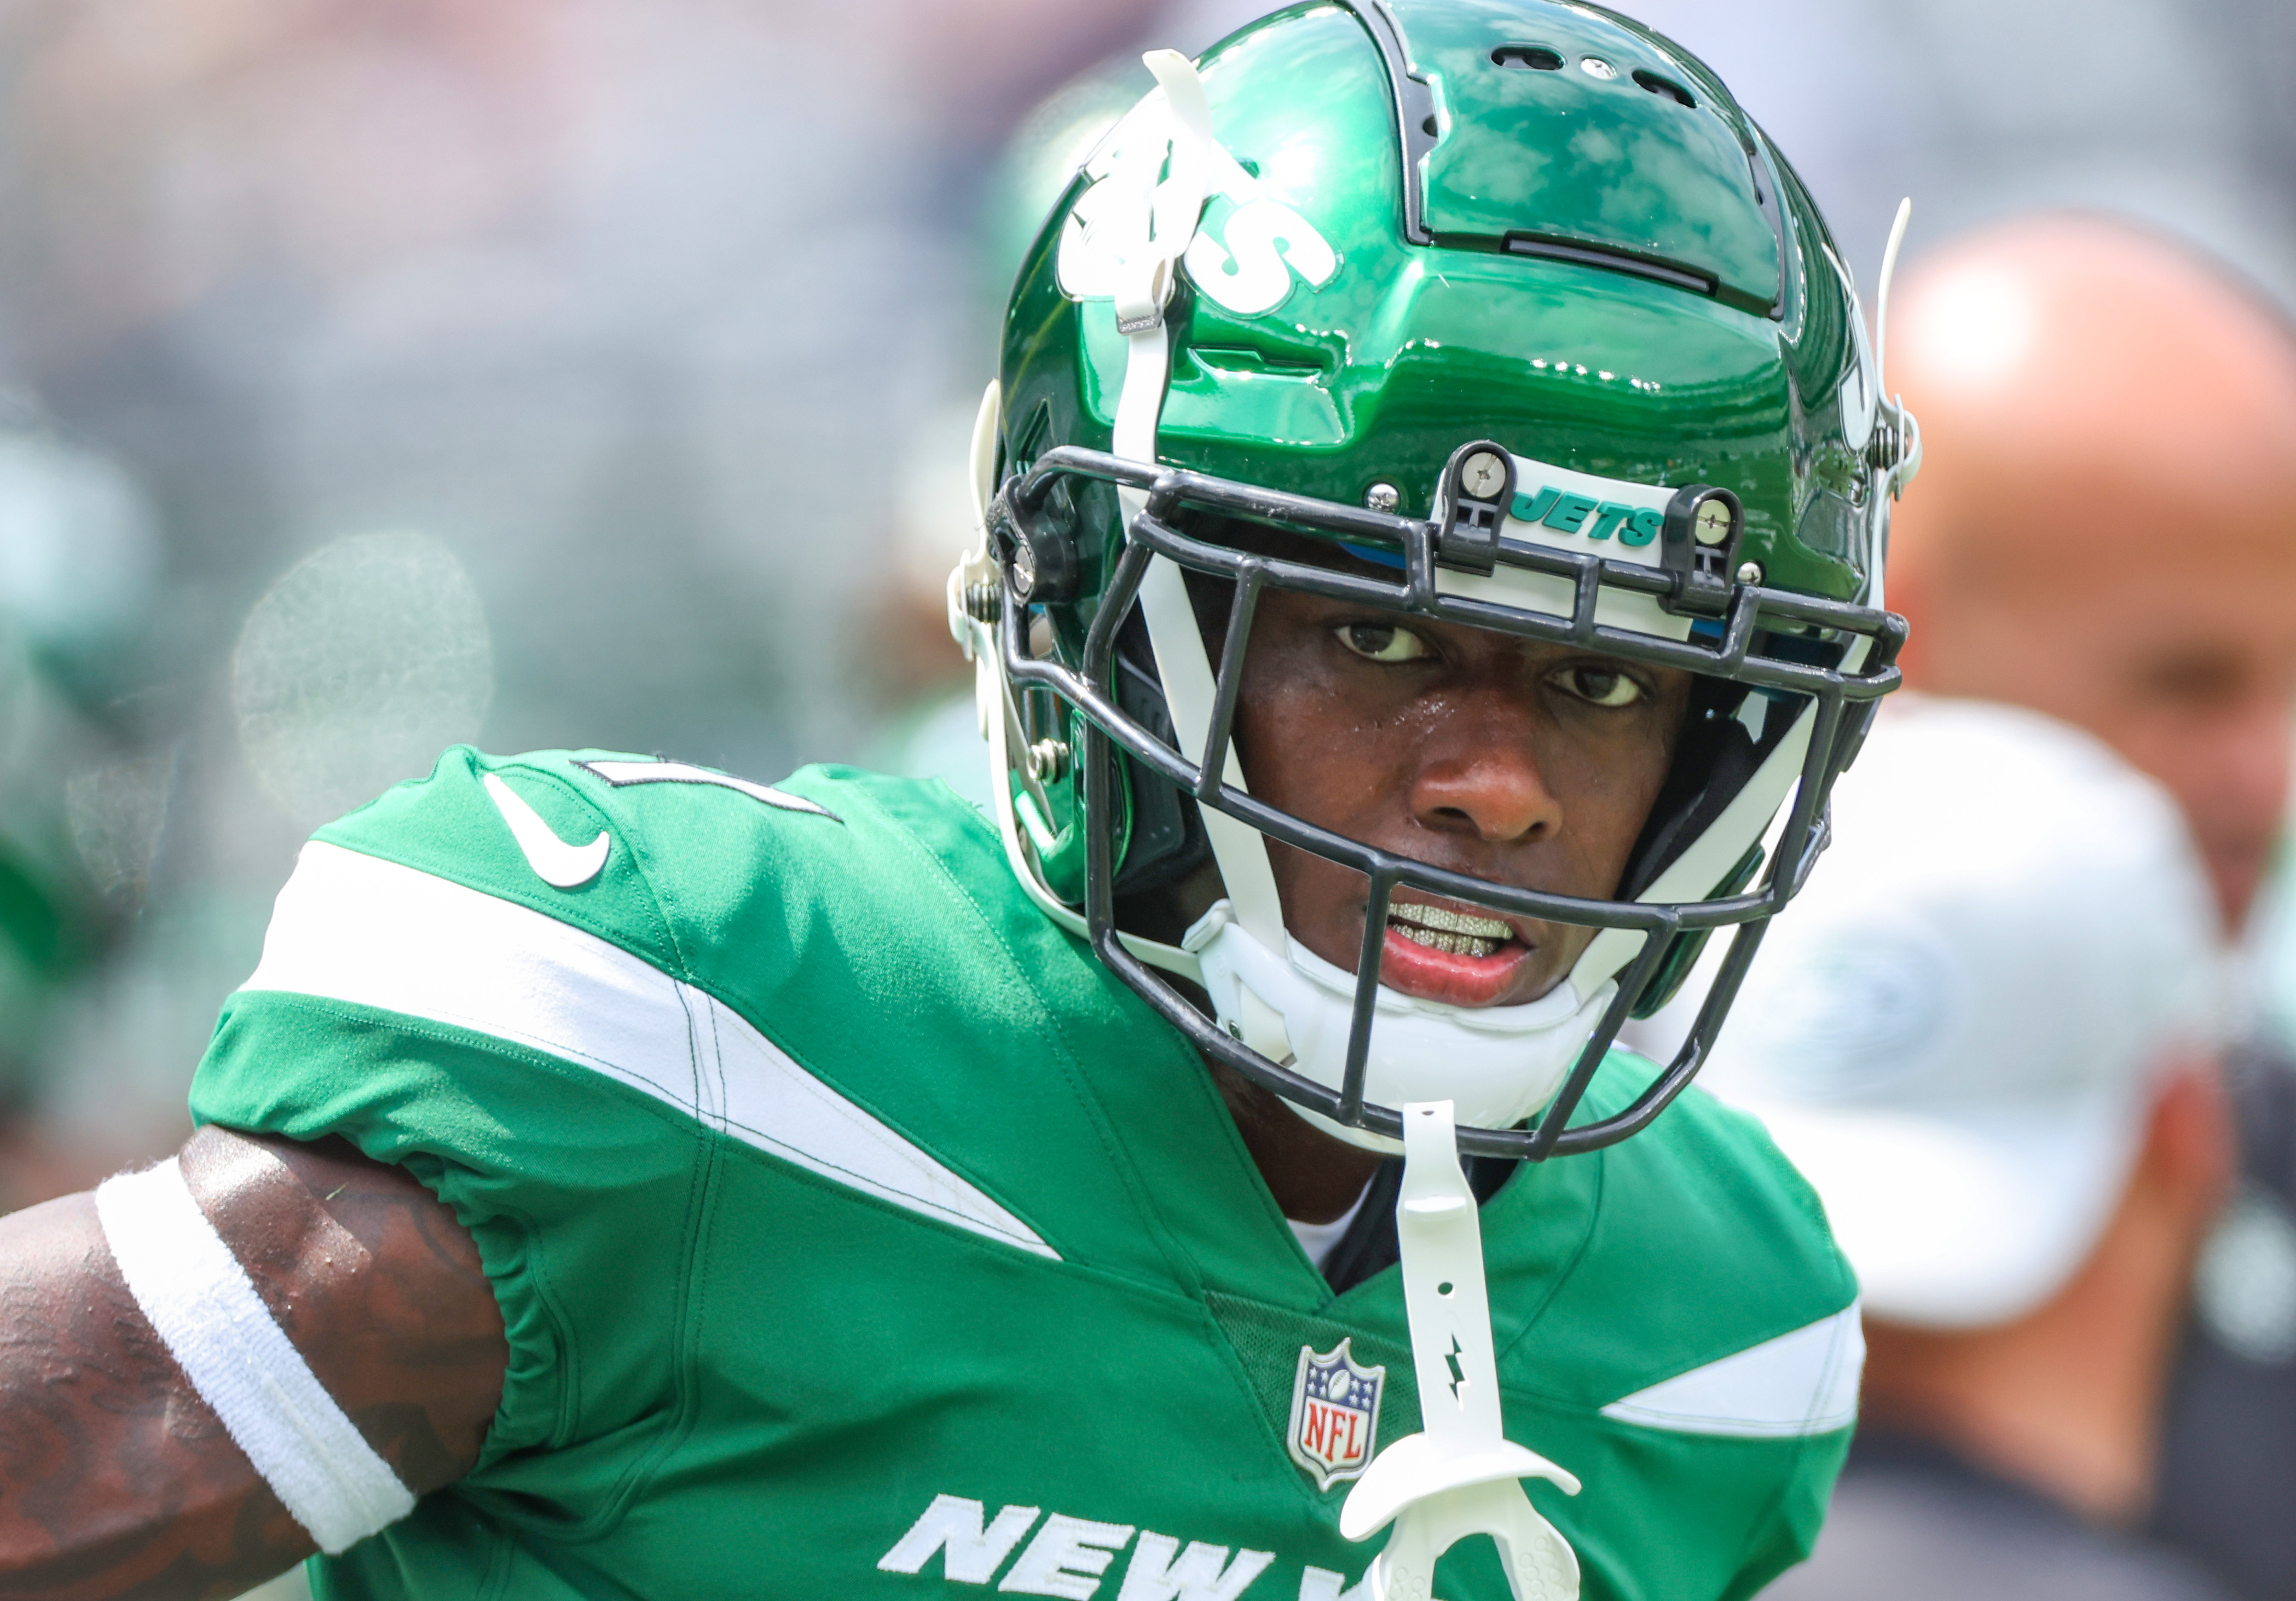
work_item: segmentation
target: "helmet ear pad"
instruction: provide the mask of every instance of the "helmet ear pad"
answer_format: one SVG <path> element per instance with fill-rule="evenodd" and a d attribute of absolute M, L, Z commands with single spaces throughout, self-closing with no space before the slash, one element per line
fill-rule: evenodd
<path fill-rule="evenodd" d="M 1698 839 L 1756 774 L 1769 752 L 1770 741 L 1757 741 L 1742 714 L 1749 698 L 1764 693 L 1722 678 L 1695 678 L 1669 772 L 1630 857 L 1615 895 L 1622 900 L 1639 898 L 1688 845 Z M 1680 990 L 1712 932 L 1702 930 L 1677 935 L 1629 1012 L 1636 1019 L 1652 1015 Z M 1737 893 L 1751 883 L 1763 858 L 1762 846 L 1756 842 L 1708 895 L 1711 899 Z M 1774 739 L 1794 719 L 1767 714 L 1759 724 Z"/>
<path fill-rule="evenodd" d="M 1131 813 L 1130 838 L 1112 885 L 1119 924 L 1173 944 L 1205 907 L 1190 909 L 1177 904 L 1175 893 L 1185 882 L 1213 867 L 1213 857 L 1196 800 L 1177 785 L 1120 751 L 1115 751 L 1119 782 L 1128 787 Z M 1177 750 L 1177 738 L 1157 671 L 1144 620 L 1136 608 L 1119 630 L 1113 650 L 1118 708 L 1162 743 Z"/>
<path fill-rule="evenodd" d="M 1646 819 L 1615 892 L 1617 899 L 1636 899 L 1689 844 L 1696 840 L 1753 776 L 1767 752 L 1759 745 L 1740 714 L 1749 696 L 1760 693 L 1724 678 L 1695 677 L 1668 775 Z M 1775 718 L 1768 721 L 1781 727 L 1791 719 Z"/>

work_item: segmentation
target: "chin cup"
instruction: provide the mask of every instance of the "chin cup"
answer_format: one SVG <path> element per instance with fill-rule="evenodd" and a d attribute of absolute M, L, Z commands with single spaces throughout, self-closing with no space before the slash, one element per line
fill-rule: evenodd
<path fill-rule="evenodd" d="M 1363 1087 L 1365 1099 L 1381 1105 L 1439 1099 L 1455 1102 L 1461 1121 L 1475 1127 L 1505 1129 L 1521 1122 L 1552 1100 L 1600 1021 L 1617 988 L 1607 982 L 1583 1001 L 1566 979 L 1539 1000 L 1514 1006 L 1466 1007 L 1412 997 L 1382 986 L 1378 991 Z M 1190 931 L 1185 947 L 1196 954 L 1220 1029 L 1271 1059 L 1334 1091 L 1344 1085 L 1357 979 L 1290 939 L 1284 953 L 1274 953 L 1234 920 L 1224 900 Z M 1402 1149 L 1394 1138 L 1337 1121 L 1295 1103 L 1286 1103 L 1313 1124 L 1349 1144 L 1391 1154 Z"/>

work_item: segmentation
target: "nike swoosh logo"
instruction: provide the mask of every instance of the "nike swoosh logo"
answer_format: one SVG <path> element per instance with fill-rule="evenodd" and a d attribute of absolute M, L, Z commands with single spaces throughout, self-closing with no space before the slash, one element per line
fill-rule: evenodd
<path fill-rule="evenodd" d="M 611 849 L 611 836 L 603 830 L 586 846 L 566 844 L 526 801 L 494 774 L 484 775 L 483 784 L 533 871 L 555 888 L 571 890 L 592 881 L 602 870 Z"/>

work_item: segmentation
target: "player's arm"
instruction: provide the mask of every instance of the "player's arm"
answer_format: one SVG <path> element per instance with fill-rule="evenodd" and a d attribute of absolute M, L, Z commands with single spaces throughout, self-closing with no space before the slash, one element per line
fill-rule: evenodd
<path fill-rule="evenodd" d="M 403 1170 L 369 1160 L 339 1140 L 312 1145 L 209 1129 L 194 1136 L 181 1154 L 182 1188 L 123 1204 L 120 1192 L 74 1195 L 0 1219 L 0 1596 L 69 1597 L 233 1596 L 312 1553 L 319 1544 L 287 1507 L 295 1499 L 340 1539 L 363 1487 L 369 1505 L 398 1505 L 463 1475 L 474 1463 L 496 1407 L 507 1358 L 502 1322 L 473 1242 L 449 1210 Z M 352 1449 L 299 1462 L 295 1453 L 327 1446 L 324 1399 L 286 1386 L 242 1361 L 263 1343 L 229 1318 L 230 1295 L 201 1297 L 198 1276 L 168 1270 L 198 1254 L 181 1250 L 184 1190 L 319 1386 L 381 1463 Z M 234 1439 L 250 1432 L 283 1486 L 275 1490 Z M 165 1248 L 137 1261 L 137 1244 L 107 1238 L 106 1225 Z M 204 1349 L 177 1359 L 154 1322 Z M 342 1482 L 341 1457 L 352 1457 L 369 1477 Z M 253 1382 L 227 1381 L 235 1356 Z M 130 1279 L 158 1302 L 147 1311 Z M 207 1398 L 185 1369 L 206 1375 Z"/>

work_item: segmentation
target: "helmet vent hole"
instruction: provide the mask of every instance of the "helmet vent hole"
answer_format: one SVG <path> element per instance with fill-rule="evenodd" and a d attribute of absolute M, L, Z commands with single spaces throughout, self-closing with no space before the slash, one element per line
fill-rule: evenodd
<path fill-rule="evenodd" d="M 1632 75 L 1633 79 L 1639 86 L 1652 94 L 1670 98 L 1687 108 L 1694 108 L 1695 103 L 1690 93 L 1681 86 L 1665 78 L 1644 70 L 1636 70 Z"/>
<path fill-rule="evenodd" d="M 1563 57 L 1554 51 L 1542 46 L 1529 45 L 1507 45 L 1495 49 L 1491 53 L 1492 62 L 1502 67 L 1552 71 L 1560 70 L 1563 64 Z"/>
<path fill-rule="evenodd" d="M 1431 113 L 1423 120 L 1422 126 L 1423 133 L 1431 136 L 1438 135 L 1439 130 L 1438 118 Z"/>

